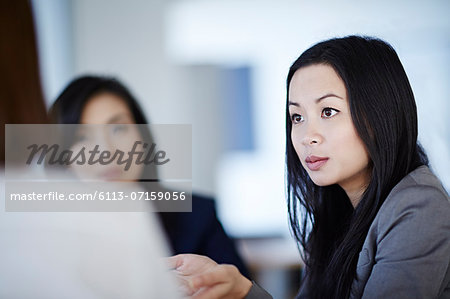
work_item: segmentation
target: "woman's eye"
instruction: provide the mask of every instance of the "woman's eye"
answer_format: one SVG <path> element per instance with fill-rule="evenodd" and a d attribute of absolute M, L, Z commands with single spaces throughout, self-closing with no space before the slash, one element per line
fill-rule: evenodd
<path fill-rule="evenodd" d="M 335 109 L 331 108 L 325 108 L 322 110 L 322 114 L 321 116 L 325 118 L 329 118 L 332 117 L 338 113 L 339 111 Z"/>
<path fill-rule="evenodd" d="M 74 139 L 74 143 L 78 143 L 85 142 L 87 141 L 87 137 L 83 135 L 76 135 Z"/>
<path fill-rule="evenodd" d="M 112 129 L 113 133 L 117 133 L 126 132 L 128 128 L 126 125 L 122 125 L 120 124 L 118 125 L 114 125 Z"/>
<path fill-rule="evenodd" d="M 298 114 L 293 114 L 291 117 L 291 119 L 292 123 L 296 124 L 297 123 L 301 123 L 303 120 L 303 116 Z"/>
<path fill-rule="evenodd" d="M 88 141 L 92 136 L 90 136 L 90 134 L 83 130 L 84 131 L 80 131 L 76 132 L 73 138 L 74 139 L 73 142 L 74 144 L 81 143 L 87 143 Z"/>

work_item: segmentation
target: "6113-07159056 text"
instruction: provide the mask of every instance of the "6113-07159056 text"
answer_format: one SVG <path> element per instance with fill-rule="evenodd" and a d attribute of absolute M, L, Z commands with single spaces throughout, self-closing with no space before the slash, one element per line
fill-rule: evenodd
<path fill-rule="evenodd" d="M 35 192 L 25 193 L 10 193 L 10 200 L 15 201 L 19 200 L 38 201 L 65 201 L 84 200 L 93 201 L 97 200 L 102 201 L 120 201 L 124 200 L 141 201 L 141 200 L 148 201 L 159 201 L 163 200 L 167 201 L 171 200 L 174 201 L 180 200 L 182 201 L 186 199 L 186 192 L 170 191 L 163 192 L 147 191 L 138 191 L 128 192 L 116 191 L 112 192 L 98 191 L 87 193 L 68 193 L 51 191 L 46 193 L 39 193 Z"/>

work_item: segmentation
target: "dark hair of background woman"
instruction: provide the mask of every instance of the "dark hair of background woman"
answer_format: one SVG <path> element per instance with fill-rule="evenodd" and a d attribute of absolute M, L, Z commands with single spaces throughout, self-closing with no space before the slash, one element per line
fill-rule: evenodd
<path fill-rule="evenodd" d="M 350 36 L 329 40 L 319 43 L 307 50 L 294 62 L 289 71 L 287 79 L 287 91 L 294 74 L 300 68 L 315 64 L 325 64 L 333 67 L 345 84 L 353 123 L 368 152 L 370 158 L 371 180 L 355 210 L 344 190 L 337 185 L 321 187 L 314 184 L 301 164 L 292 144 L 291 135 L 291 123 L 288 106 L 286 104 L 286 156 L 288 208 L 291 231 L 304 250 L 303 254 L 306 262 L 308 288 L 313 298 L 348 298 L 356 271 L 356 264 L 369 228 L 380 207 L 393 187 L 405 176 L 420 165 L 428 164 L 428 159 L 417 141 L 417 114 L 414 96 L 404 69 L 394 49 L 382 40 L 369 37 Z"/>

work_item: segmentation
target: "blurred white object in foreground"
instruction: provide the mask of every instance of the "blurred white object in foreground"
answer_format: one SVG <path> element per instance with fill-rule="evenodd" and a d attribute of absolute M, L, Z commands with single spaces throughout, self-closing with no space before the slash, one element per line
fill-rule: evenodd
<path fill-rule="evenodd" d="M 141 212 L 81 212 L 5 212 L 5 180 L 1 174 L 0 193 L 0 298 L 7 298 L 161 298 L 179 298 L 175 285 L 160 257 L 169 255 L 154 214 Z"/>

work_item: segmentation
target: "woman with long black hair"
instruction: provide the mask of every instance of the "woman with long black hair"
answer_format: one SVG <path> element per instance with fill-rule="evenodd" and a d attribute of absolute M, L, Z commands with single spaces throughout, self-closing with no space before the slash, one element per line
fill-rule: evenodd
<path fill-rule="evenodd" d="M 418 143 L 417 112 L 413 93 L 402 65 L 394 49 L 384 41 L 372 37 L 349 36 L 320 42 L 304 52 L 291 66 L 287 79 L 286 123 L 286 157 L 288 210 L 292 232 L 301 249 L 306 266 L 306 275 L 297 298 L 450 298 L 450 205 L 448 195 L 438 179 L 429 169 L 426 155 Z M 180 255 L 170 258 L 171 265 L 180 273 L 189 277 L 190 294 L 195 298 L 271 298 L 261 288 L 242 277 L 234 267 L 216 264 L 201 257 L 190 255 Z"/>

